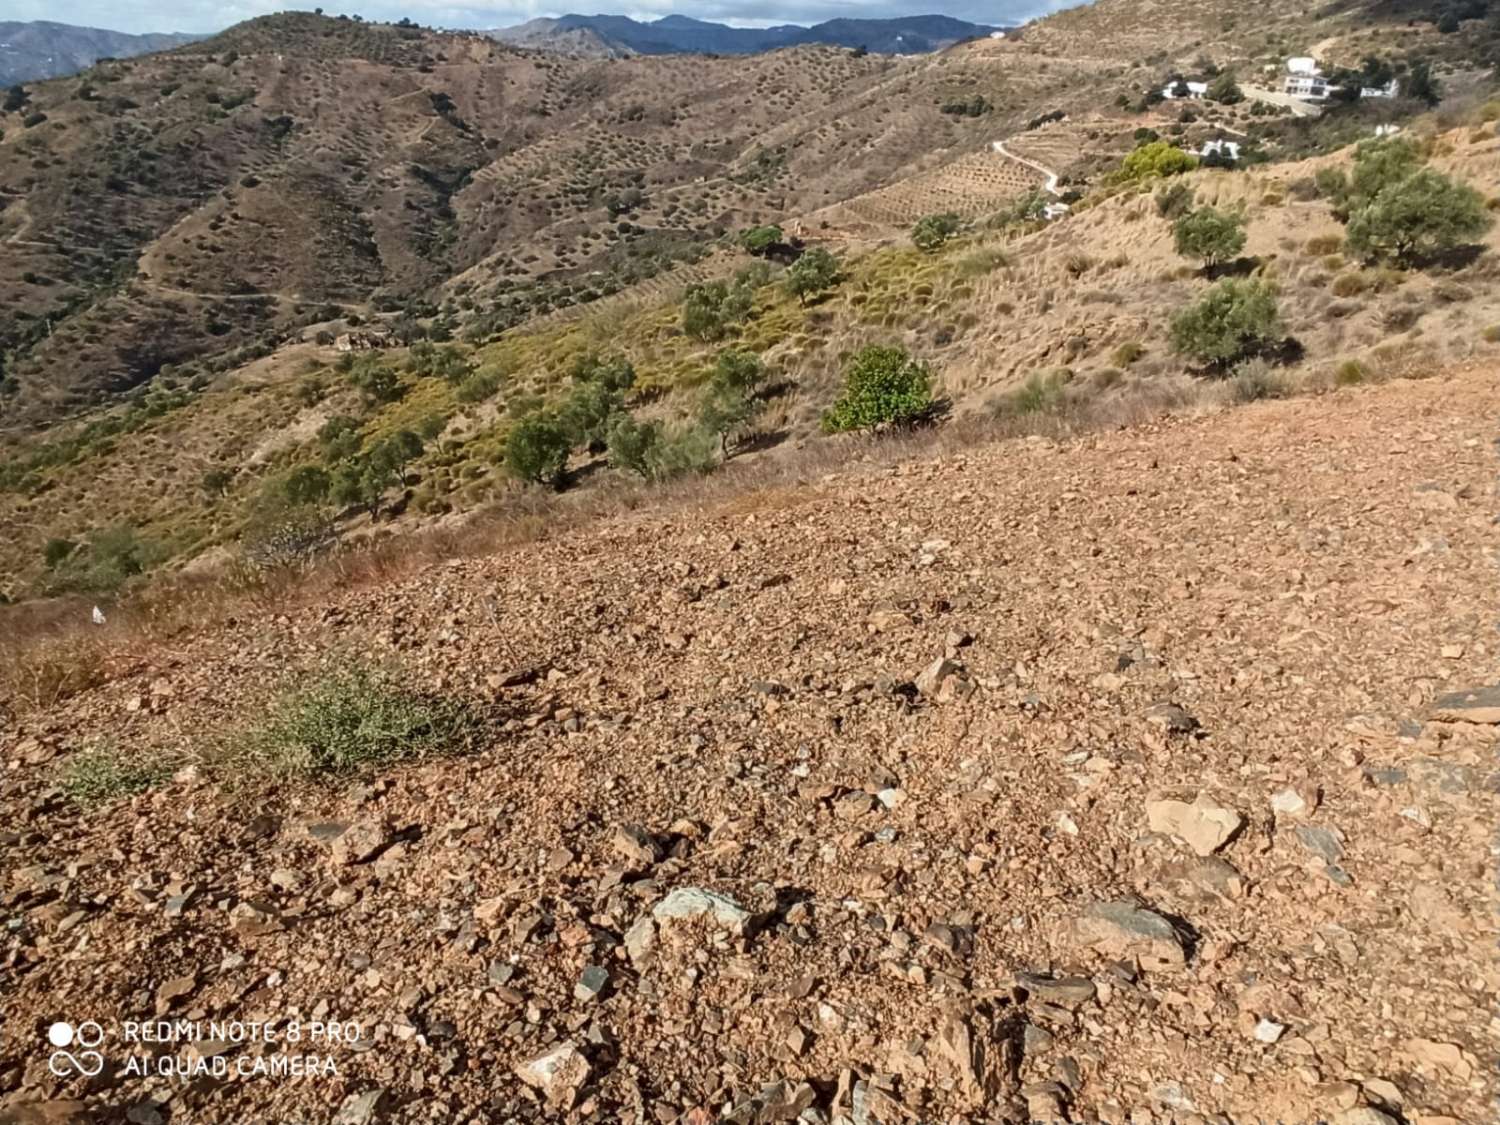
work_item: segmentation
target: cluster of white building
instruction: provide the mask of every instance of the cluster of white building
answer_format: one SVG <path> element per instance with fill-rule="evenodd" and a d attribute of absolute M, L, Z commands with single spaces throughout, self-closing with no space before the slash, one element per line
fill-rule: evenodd
<path fill-rule="evenodd" d="M 1322 70 L 1317 60 L 1312 57 L 1293 57 L 1286 60 L 1282 91 L 1286 95 L 1309 101 L 1325 101 L 1339 91 L 1339 87 Z M 1162 88 L 1161 95 L 1166 100 L 1203 99 L 1208 92 L 1208 83 L 1197 81 L 1176 81 Z M 1362 98 L 1378 97 L 1391 98 L 1399 94 L 1399 83 L 1393 79 L 1385 85 L 1377 87 L 1361 86 L 1359 93 Z"/>
<path fill-rule="evenodd" d="M 1314 57 L 1292 57 L 1287 60 L 1282 89 L 1285 94 L 1307 101 L 1324 101 L 1340 90 L 1324 72 Z M 1399 94 L 1399 84 L 1393 77 L 1387 84 L 1378 87 L 1362 86 L 1359 91 L 1360 98 L 1382 97 L 1391 98 Z"/>

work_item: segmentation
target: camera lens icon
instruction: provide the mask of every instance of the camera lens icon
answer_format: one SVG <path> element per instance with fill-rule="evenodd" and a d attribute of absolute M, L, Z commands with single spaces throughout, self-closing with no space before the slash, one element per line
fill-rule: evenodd
<path fill-rule="evenodd" d="M 98 1051 L 87 1050 L 101 1044 L 104 1038 L 103 1028 L 96 1022 L 89 1019 L 75 1026 L 65 1021 L 58 1021 L 49 1026 L 47 1033 L 48 1042 L 57 1049 L 49 1060 L 49 1068 L 55 1075 L 64 1076 L 75 1072 L 88 1077 L 97 1076 L 104 1068 L 104 1059 Z M 66 1049 L 74 1046 L 86 1049 L 76 1055 Z"/>

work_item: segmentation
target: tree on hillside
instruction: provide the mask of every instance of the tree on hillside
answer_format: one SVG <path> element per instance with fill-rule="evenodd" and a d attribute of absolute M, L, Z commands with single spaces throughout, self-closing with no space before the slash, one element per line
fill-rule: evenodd
<path fill-rule="evenodd" d="M 738 324 L 747 318 L 753 305 L 754 293 L 749 285 L 737 282 L 732 285 L 722 281 L 713 281 L 689 286 L 684 298 L 682 324 L 684 333 L 696 340 L 707 341 L 722 339 L 731 325 Z"/>
<path fill-rule="evenodd" d="M 586 445 L 592 453 L 605 449 L 609 428 L 615 417 L 625 411 L 625 394 L 635 383 L 635 369 L 623 355 L 603 357 L 590 353 L 575 362 L 572 372 L 572 387 L 557 416 L 572 446 Z"/>
<path fill-rule="evenodd" d="M 276 482 L 275 489 L 283 501 L 294 506 L 316 503 L 324 499 L 330 490 L 331 480 L 326 470 L 314 465 L 303 465 L 291 470 Z"/>
<path fill-rule="evenodd" d="M 785 284 L 788 292 L 805 304 L 809 297 L 815 296 L 834 286 L 839 278 L 839 262 L 830 252 L 822 248 L 813 248 L 802 254 L 786 271 Z"/>
<path fill-rule="evenodd" d="M 1172 345 L 1178 352 L 1222 370 L 1237 360 L 1271 343 L 1280 336 L 1281 322 L 1274 288 L 1262 281 L 1227 279 L 1217 283 L 1197 302 L 1181 310 L 1172 320 L 1170 334 Z"/>
<path fill-rule="evenodd" d="M 1233 259 L 1243 250 L 1246 242 L 1246 216 L 1240 211 L 1221 211 L 1209 205 L 1182 214 L 1173 224 L 1174 241 L 1177 252 L 1183 256 L 1200 259 L 1207 270 Z"/>
<path fill-rule="evenodd" d="M 930 371 L 900 347 L 872 345 L 864 348 L 852 359 L 846 373 L 843 394 L 822 417 L 822 430 L 832 433 L 861 429 L 873 432 L 884 424 L 909 425 L 926 412 L 932 404 Z"/>
<path fill-rule="evenodd" d="M 329 463 L 335 463 L 353 456 L 359 449 L 361 442 L 359 421 L 351 416 L 343 415 L 336 415 L 327 419 L 319 429 L 317 435 L 318 440 L 323 449 L 325 458 Z"/>
<path fill-rule="evenodd" d="M 641 422 L 628 414 L 621 414 L 613 420 L 607 438 L 607 446 L 610 464 L 617 469 L 627 469 L 649 480 L 653 475 L 655 464 L 654 454 L 662 438 L 662 425 L 656 421 Z"/>
<path fill-rule="evenodd" d="M 744 230 L 738 240 L 747 253 L 757 256 L 763 255 L 784 240 L 783 229 L 775 225 L 763 225 Z"/>
<path fill-rule="evenodd" d="M 763 403 L 755 397 L 755 391 L 765 379 L 765 367 L 759 357 L 752 353 L 727 349 L 719 355 L 700 404 L 699 423 L 704 429 L 718 438 L 721 459 L 728 460 L 730 436 L 749 422 L 760 412 Z"/>
<path fill-rule="evenodd" d="M 510 475 L 523 481 L 560 487 L 572 442 L 566 429 L 554 416 L 538 413 L 522 419 L 512 428 L 506 439 L 505 466 Z"/>
<path fill-rule="evenodd" d="M 1401 91 L 1405 96 L 1421 101 L 1430 106 L 1436 106 L 1442 98 L 1442 91 L 1439 82 L 1432 76 L 1430 63 L 1424 59 L 1412 63 L 1405 76 L 1400 81 Z"/>
<path fill-rule="evenodd" d="M 1475 242 L 1491 227 L 1494 218 L 1487 212 L 1481 195 L 1468 185 L 1457 183 L 1432 168 L 1423 168 L 1379 192 L 1373 200 L 1350 215 L 1348 226 L 1348 246 L 1368 259 L 1391 259 L 1403 265 Z"/>
<path fill-rule="evenodd" d="M 959 216 L 953 213 L 926 215 L 917 221 L 912 230 L 912 242 L 920 249 L 926 252 L 936 251 L 960 230 L 961 222 Z"/>
<path fill-rule="evenodd" d="M 1235 104 L 1243 101 L 1244 96 L 1237 82 L 1233 71 L 1223 71 L 1209 85 L 1205 95 L 1206 99 L 1225 105 Z"/>

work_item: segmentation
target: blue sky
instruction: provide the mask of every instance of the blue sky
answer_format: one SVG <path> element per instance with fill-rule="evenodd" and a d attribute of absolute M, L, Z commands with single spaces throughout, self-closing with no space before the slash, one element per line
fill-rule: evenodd
<path fill-rule="evenodd" d="M 429 26 L 484 28 L 506 26 L 540 16 L 603 11 L 647 20 L 674 13 L 743 26 L 764 26 L 780 23 L 808 24 L 839 17 L 877 18 L 937 12 L 988 24 L 1014 24 L 1069 5 L 1077 0 L 936 0 L 930 3 L 896 0 L 850 3 L 839 0 L 625 0 L 617 7 L 595 0 L 582 0 L 577 4 L 547 0 L 500 0 L 492 5 L 456 6 L 449 0 L 353 0 L 347 6 L 325 0 L 322 5 L 328 14 L 356 13 L 370 19 L 394 20 L 404 16 Z M 151 31 L 211 32 L 247 18 L 287 9 L 284 0 L 59 0 L 5 0 L 4 18 L 25 21 L 44 20 L 137 33 Z"/>

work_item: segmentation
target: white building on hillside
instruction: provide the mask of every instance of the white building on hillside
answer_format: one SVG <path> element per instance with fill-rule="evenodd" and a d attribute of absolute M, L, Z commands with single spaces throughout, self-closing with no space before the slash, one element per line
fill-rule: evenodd
<path fill-rule="evenodd" d="M 1293 57 L 1286 60 L 1286 72 L 1291 75 L 1315 76 L 1321 73 L 1316 59 L 1311 57 Z"/>
<path fill-rule="evenodd" d="M 1163 87 L 1161 94 L 1164 99 L 1201 99 L 1207 94 L 1208 83 L 1187 81 L 1179 81 Z"/>
<path fill-rule="evenodd" d="M 1222 139 L 1216 139 L 1205 142 L 1194 154 L 1202 158 L 1222 158 L 1230 162 L 1238 162 L 1240 155 L 1240 147 L 1238 142 Z"/>
<path fill-rule="evenodd" d="M 1326 76 L 1319 74 L 1288 73 L 1284 80 L 1283 91 L 1287 95 L 1310 101 L 1325 101 L 1338 89 Z"/>
<path fill-rule="evenodd" d="M 1399 82 L 1393 78 L 1385 86 L 1373 87 L 1366 86 L 1361 87 L 1360 94 L 1361 98 L 1393 98 L 1399 95 Z"/>

